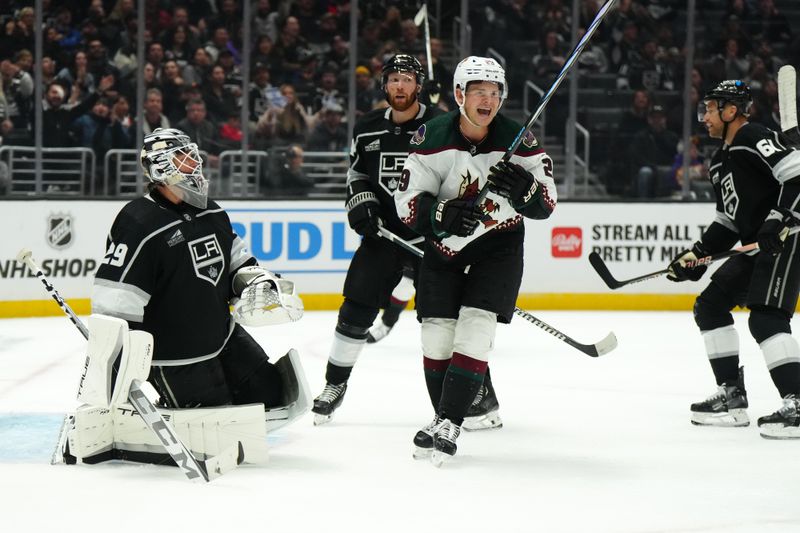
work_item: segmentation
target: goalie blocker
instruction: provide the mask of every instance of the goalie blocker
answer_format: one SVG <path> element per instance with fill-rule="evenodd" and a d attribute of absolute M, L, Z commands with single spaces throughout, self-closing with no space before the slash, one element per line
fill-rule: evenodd
<path fill-rule="evenodd" d="M 65 463 L 72 464 L 79 462 L 90 464 L 116 459 L 163 464 L 174 464 L 159 438 L 150 430 L 136 410 L 126 401 L 133 380 L 141 381 L 144 389 L 155 404 L 158 400 L 157 393 L 145 380 L 149 372 L 153 343 L 151 334 L 143 331 L 128 331 L 127 321 L 101 315 L 92 315 L 89 319 L 89 346 L 77 398 L 84 403 L 68 419 L 68 425 L 59 442 L 59 451 Z M 255 404 L 192 409 L 161 409 L 161 414 L 170 421 L 180 437 L 198 459 L 229 455 L 225 451 L 240 446 L 246 463 L 264 463 L 267 459 L 266 433 L 283 426 L 303 415 L 310 407 L 310 394 L 297 351 L 291 350 L 275 363 L 284 385 L 282 405 L 265 411 L 263 404 Z"/>

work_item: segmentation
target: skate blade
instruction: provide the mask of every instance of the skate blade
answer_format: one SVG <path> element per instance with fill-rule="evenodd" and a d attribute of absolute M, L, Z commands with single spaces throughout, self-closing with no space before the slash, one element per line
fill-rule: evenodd
<path fill-rule="evenodd" d="M 760 433 L 763 438 L 770 440 L 795 440 L 800 439 L 800 428 L 793 426 L 788 427 L 781 424 L 765 424 L 759 427 Z"/>
<path fill-rule="evenodd" d="M 428 459 L 431 457 L 433 450 L 432 448 L 425 448 L 414 446 L 412 455 L 415 460 L 421 460 Z"/>
<path fill-rule="evenodd" d="M 495 411 L 487 414 L 473 417 L 466 417 L 461 427 L 467 431 L 478 431 L 490 429 L 499 429 L 503 427 L 503 423 L 497 411 Z"/>
<path fill-rule="evenodd" d="M 435 467 L 440 468 L 444 464 L 452 460 L 453 456 L 450 455 L 443 452 L 438 451 L 434 450 L 431 454 L 430 459 L 431 462 Z"/>
<path fill-rule="evenodd" d="M 313 422 L 314 426 L 318 426 L 323 425 L 328 423 L 332 420 L 333 416 L 334 415 L 324 415 L 315 413 L 314 416 L 314 420 Z"/>
<path fill-rule="evenodd" d="M 749 427 L 750 421 L 745 409 L 732 409 L 725 413 L 706 413 L 692 412 L 691 423 L 700 426 L 727 427 Z"/>

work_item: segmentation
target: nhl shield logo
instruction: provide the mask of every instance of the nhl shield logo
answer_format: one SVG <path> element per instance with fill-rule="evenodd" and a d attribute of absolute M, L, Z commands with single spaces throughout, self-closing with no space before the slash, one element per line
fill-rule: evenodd
<path fill-rule="evenodd" d="M 188 243 L 192 258 L 194 269 L 198 278 L 206 280 L 216 286 L 221 278 L 225 268 L 225 258 L 216 236 L 217 235 L 211 234 L 192 241 Z"/>
<path fill-rule="evenodd" d="M 73 242 L 73 220 L 71 215 L 57 213 L 48 216 L 47 223 L 46 239 L 49 245 L 55 249 L 62 249 L 67 247 Z"/>

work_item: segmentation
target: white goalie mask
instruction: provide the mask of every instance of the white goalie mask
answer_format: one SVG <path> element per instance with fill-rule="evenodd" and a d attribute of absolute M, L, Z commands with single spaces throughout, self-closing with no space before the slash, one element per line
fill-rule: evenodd
<path fill-rule="evenodd" d="M 202 175 L 202 163 L 197 144 L 191 142 L 190 137 L 180 130 L 172 128 L 158 128 L 144 137 L 140 159 L 144 174 L 152 183 L 165 185 L 172 188 L 176 195 L 189 204 L 201 209 L 207 206 L 208 180 Z"/>
<path fill-rule="evenodd" d="M 466 91 L 468 83 L 474 81 L 485 81 L 497 83 L 501 93 L 501 106 L 507 97 L 508 92 L 504 69 L 495 59 L 476 56 L 469 56 L 458 63 L 454 73 L 453 84 L 454 98 L 460 110 L 461 114 L 465 116 L 464 105 L 464 94 Z M 462 96 L 460 101 L 456 89 L 461 90 Z"/>

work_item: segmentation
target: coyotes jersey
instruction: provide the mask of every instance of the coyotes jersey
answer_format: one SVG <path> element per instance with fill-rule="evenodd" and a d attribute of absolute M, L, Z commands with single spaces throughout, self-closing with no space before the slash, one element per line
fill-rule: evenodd
<path fill-rule="evenodd" d="M 398 215 L 405 224 L 428 237 L 431 244 L 445 257 L 453 257 L 472 244 L 498 231 L 517 232 L 521 241 L 524 233 L 523 216 L 530 218 L 547 218 L 556 206 L 557 194 L 553 174 L 553 164 L 532 133 L 528 132 L 510 161 L 527 169 L 541 185 L 540 200 L 517 211 L 506 198 L 490 192 L 482 203 L 482 219 L 476 231 L 468 237 L 448 236 L 443 239 L 436 238 L 431 229 L 430 212 L 436 202 L 455 198 L 474 199 L 487 181 L 490 167 L 499 162 L 522 128 L 520 124 L 498 113 L 490 125 L 487 137 L 475 146 L 459 132 L 459 111 L 452 111 L 421 126 L 410 142 L 409 154 L 395 198 Z"/>
<path fill-rule="evenodd" d="M 154 338 L 154 365 L 188 364 L 212 358 L 222 349 L 232 329 L 229 308 L 232 275 L 243 266 L 257 265 L 257 261 L 246 249 L 244 242 L 233 232 L 227 213 L 210 199 L 207 208 L 202 210 L 185 203 L 174 205 L 154 190 L 149 194 L 126 204 L 115 219 L 107 239 L 106 253 L 96 274 L 92 294 L 92 311 L 128 320 L 132 328 L 150 332 Z"/>
<path fill-rule="evenodd" d="M 704 236 L 703 242 L 715 251 L 727 250 L 739 239 L 744 245 L 756 241 L 758 231 L 772 208 L 781 206 L 798 213 L 800 209 L 797 204 L 800 197 L 800 152 L 790 145 L 784 135 L 757 123 L 745 123 L 737 132 L 731 144 L 725 144 L 714 153 L 709 169 L 709 174 L 716 196 L 716 215 L 714 222 Z M 734 233 L 724 232 L 719 225 Z"/>
<path fill-rule="evenodd" d="M 440 113 L 434 108 L 420 104 L 420 110 L 412 120 L 402 124 L 395 124 L 391 119 L 391 108 L 373 110 L 367 113 L 355 124 L 350 154 L 350 167 L 347 174 L 347 183 L 349 192 L 354 181 L 362 180 L 369 183 L 369 190 L 375 193 L 380 203 L 382 217 L 388 229 L 406 239 L 412 239 L 418 236 L 399 221 L 396 211 L 394 197 L 407 156 L 411 137 L 423 123 Z"/>

